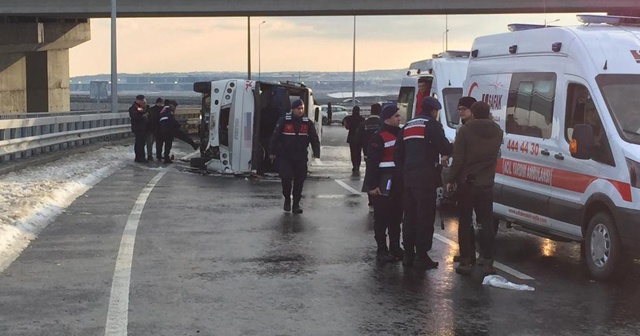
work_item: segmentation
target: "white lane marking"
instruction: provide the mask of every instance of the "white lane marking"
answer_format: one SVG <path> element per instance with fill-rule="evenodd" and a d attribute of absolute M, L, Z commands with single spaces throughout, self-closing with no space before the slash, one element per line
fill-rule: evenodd
<path fill-rule="evenodd" d="M 501 263 L 494 261 L 494 267 L 503 271 L 511 275 L 523 280 L 534 280 L 534 278 L 529 276 Z M 434 238 L 435 238 L 455 248 L 458 248 L 458 243 L 455 242 L 441 235 L 434 233 Z M 475 254 L 479 257 L 478 253 Z"/>
<path fill-rule="evenodd" d="M 126 336 L 128 323 L 128 306 L 132 260 L 133 253 L 136 234 L 142 212 L 149 195 L 157 183 L 167 173 L 167 169 L 157 174 L 146 186 L 141 192 L 132 209 L 124 230 L 119 249 L 118 257 L 116 261 L 111 290 L 105 331 L 105 335 L 112 336 Z"/>
<path fill-rule="evenodd" d="M 340 180 L 336 179 L 334 181 L 338 183 L 341 186 L 353 194 L 361 195 L 361 192 L 358 191 L 350 186 L 344 182 Z"/>

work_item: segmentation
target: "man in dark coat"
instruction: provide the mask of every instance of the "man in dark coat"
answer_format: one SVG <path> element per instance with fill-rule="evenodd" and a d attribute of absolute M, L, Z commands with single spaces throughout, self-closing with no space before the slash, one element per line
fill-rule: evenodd
<path fill-rule="evenodd" d="M 174 163 L 170 156 L 175 130 L 180 128 L 180 125 L 173 115 L 171 105 L 172 101 L 167 98 L 164 102 L 164 106 L 159 115 L 158 132 L 157 131 L 158 138 L 156 145 L 157 153 L 162 153 L 164 159 L 163 163 Z"/>
<path fill-rule="evenodd" d="M 355 139 L 356 142 L 363 150 L 365 158 L 365 165 L 367 164 L 368 150 L 373 135 L 382 127 L 383 123 L 380 117 L 380 114 L 382 110 L 382 104 L 376 103 L 371 105 L 371 115 L 363 122 L 359 126 L 356 132 Z M 369 212 L 373 211 L 373 204 L 371 200 L 371 195 L 367 193 L 368 197 Z M 362 190 L 364 192 L 369 192 L 366 188 L 366 183 L 363 183 Z M 366 180 L 366 172 L 365 174 L 365 182 Z"/>
<path fill-rule="evenodd" d="M 147 163 L 148 161 L 145 157 L 145 146 L 146 142 L 148 121 L 146 100 L 144 95 L 137 95 L 135 101 L 129 109 L 129 113 L 131 121 L 131 129 L 135 136 L 134 144 L 135 160 L 133 161 L 140 163 Z"/>
<path fill-rule="evenodd" d="M 164 106 L 164 99 L 159 97 L 156 101 L 155 105 L 149 108 L 148 115 L 147 140 L 147 158 L 149 161 L 153 161 L 153 154 L 152 152 L 154 141 L 156 141 L 157 137 L 159 117 L 160 112 Z M 156 153 L 156 156 L 159 162 L 162 158 L 162 153 Z"/>
<path fill-rule="evenodd" d="M 436 119 L 437 113 L 442 107 L 438 100 L 430 96 L 423 99 L 421 105 L 421 113 L 406 123 L 396 141 L 396 148 L 394 152 L 395 165 L 402 168 L 404 185 L 403 202 L 404 206 L 403 239 L 405 250 L 404 266 L 420 269 L 428 269 L 437 268 L 439 263 L 432 260 L 427 253 L 432 247 L 436 206 L 436 189 L 441 181 L 439 171 L 440 155 L 451 155 L 453 145 L 445 137 L 442 126 Z"/>
<path fill-rule="evenodd" d="M 278 168 L 281 179 L 282 187 L 282 192 L 285 199 L 283 208 L 285 212 L 292 211 L 291 204 L 291 197 L 293 193 L 293 213 L 298 214 L 303 213 L 300 203 L 304 182 L 307 175 L 308 147 L 311 143 L 314 158 L 319 158 L 320 154 L 320 142 L 313 122 L 308 117 L 304 116 L 305 106 L 303 100 L 296 100 L 291 105 L 292 113 L 284 116 L 278 121 L 271 139 L 271 143 L 269 151 L 271 160 L 278 159 Z"/>
<path fill-rule="evenodd" d="M 362 150 L 360 145 L 355 138 L 356 132 L 359 126 L 365 119 L 360 115 L 360 110 L 359 106 L 354 106 L 352 110 L 352 114 L 346 117 L 344 121 L 344 127 L 348 130 L 347 141 L 350 147 L 350 153 L 352 165 L 352 176 L 359 176 L 360 173 L 359 170 L 362 158 Z"/>
<path fill-rule="evenodd" d="M 455 269 L 458 274 L 469 274 L 472 270 L 471 256 L 476 253 L 471 239 L 472 229 L 472 214 L 475 210 L 477 223 L 482 227 L 480 241 L 483 264 L 483 271 L 485 275 L 496 273 L 493 267 L 494 231 L 492 213 L 493 200 L 492 195 L 497 161 L 503 138 L 503 132 L 498 125 L 491 119 L 489 105 L 481 101 L 470 106 L 474 119 L 466 122 L 458 131 L 454 145 L 453 160 L 447 182 L 447 189 L 451 190 L 457 186 L 459 221 L 460 265 Z"/>

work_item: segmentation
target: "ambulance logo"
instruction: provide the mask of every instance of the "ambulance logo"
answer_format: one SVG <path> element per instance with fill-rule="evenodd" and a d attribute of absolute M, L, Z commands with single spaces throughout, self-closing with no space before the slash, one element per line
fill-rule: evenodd
<path fill-rule="evenodd" d="M 636 63 L 640 63 L 640 50 L 630 50 L 631 53 L 636 62 Z"/>

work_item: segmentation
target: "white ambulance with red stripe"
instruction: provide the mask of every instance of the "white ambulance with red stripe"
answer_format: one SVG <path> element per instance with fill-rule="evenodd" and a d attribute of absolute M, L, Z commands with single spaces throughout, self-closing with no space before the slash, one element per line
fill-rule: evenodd
<path fill-rule="evenodd" d="M 584 25 L 576 27 L 552 27 L 525 25 L 510 25 L 512 32 L 475 38 L 464 87 L 465 93 L 489 104 L 494 119 L 505 131 L 501 154 L 496 170 L 496 182 L 494 190 L 494 213 L 497 218 L 515 224 L 529 232 L 554 239 L 584 243 L 585 258 L 590 271 L 597 279 L 607 279 L 623 271 L 632 258 L 640 256 L 640 18 L 605 16 L 577 15 Z"/>

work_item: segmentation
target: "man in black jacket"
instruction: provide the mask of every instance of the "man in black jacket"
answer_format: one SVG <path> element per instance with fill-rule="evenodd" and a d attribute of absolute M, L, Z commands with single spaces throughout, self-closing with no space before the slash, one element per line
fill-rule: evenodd
<path fill-rule="evenodd" d="M 400 246 L 400 228 L 403 213 L 402 202 L 403 185 L 402 180 L 402 172 L 395 167 L 393 156 L 396 139 L 400 131 L 399 125 L 401 121 L 401 116 L 396 105 L 386 105 L 382 112 L 383 126 L 372 137 L 368 147 L 366 163 L 365 186 L 374 206 L 374 235 L 377 245 L 376 260 L 381 261 L 399 261 L 403 259 L 403 251 Z M 389 235 L 389 248 L 387 247 L 386 236 L 387 230 Z"/>
<path fill-rule="evenodd" d="M 147 158 L 149 161 L 153 161 L 153 145 L 157 138 L 158 127 L 159 117 L 160 112 L 164 106 L 164 99 L 159 97 L 156 101 L 155 105 L 149 108 L 148 115 L 147 140 Z M 159 162 L 162 158 L 162 153 L 157 152 L 156 156 Z"/>
<path fill-rule="evenodd" d="M 356 131 L 355 140 L 356 144 L 363 149 L 365 160 L 365 164 L 367 164 L 368 149 L 374 134 L 382 127 L 383 123 L 379 116 L 382 110 L 382 104 L 376 103 L 371 105 L 371 115 L 363 122 L 359 125 Z M 373 211 L 373 205 L 371 196 L 368 192 L 368 198 L 369 212 Z M 366 187 L 366 183 L 363 183 L 361 192 L 366 192 L 370 191 Z M 365 181 L 366 179 L 366 172 L 365 174 Z"/>
<path fill-rule="evenodd" d="M 359 176 L 360 172 L 359 172 L 362 156 L 362 150 L 360 145 L 355 138 L 356 132 L 359 126 L 365 119 L 360 115 L 360 110 L 359 106 L 354 106 L 352 110 L 352 114 L 344 119 L 344 127 L 348 130 L 347 141 L 350 147 L 350 153 L 352 165 L 352 176 Z"/>
<path fill-rule="evenodd" d="M 159 115 L 158 132 L 157 131 L 158 139 L 156 145 L 156 149 L 159 154 L 163 154 L 164 163 L 174 163 L 170 156 L 175 130 L 180 128 L 180 124 L 175 118 L 172 112 L 171 104 L 174 103 L 167 98 L 164 102 L 164 106 Z"/>
<path fill-rule="evenodd" d="M 283 195 L 285 199 L 283 208 L 285 212 L 291 211 L 291 196 L 293 192 L 293 213 L 299 214 L 303 212 L 300 206 L 300 201 L 302 194 L 303 185 L 307 175 L 307 163 L 308 157 L 307 147 L 311 144 L 314 158 L 319 158 L 320 152 L 320 142 L 313 121 L 304 116 L 305 106 L 303 100 L 296 100 L 291 104 L 292 112 L 279 119 L 271 139 L 271 143 L 269 151 L 271 160 L 278 159 L 278 168 L 281 179 Z"/>
<path fill-rule="evenodd" d="M 131 129 L 135 136 L 134 144 L 135 160 L 133 161 L 140 163 L 147 163 L 148 161 L 145 157 L 145 148 L 147 133 L 147 125 L 148 121 L 146 100 L 144 95 L 137 95 L 135 101 L 129 109 L 129 113 L 131 121 Z"/>
<path fill-rule="evenodd" d="M 405 251 L 404 266 L 425 269 L 438 268 L 438 262 L 433 261 L 427 253 L 431 249 L 432 245 L 436 207 L 436 189 L 441 180 L 438 167 L 440 160 L 439 155 L 450 155 L 452 151 L 452 145 L 445 136 L 442 126 L 436 119 L 438 110 L 442 108 L 437 99 L 429 96 L 424 98 L 421 103 L 421 113 L 406 123 L 396 142 L 396 149 L 394 153 L 394 161 L 403 171 L 403 179 L 405 186 L 403 196 L 404 209 L 403 240 Z"/>
<path fill-rule="evenodd" d="M 472 271 L 471 257 L 476 251 L 470 238 L 472 227 L 472 214 L 475 210 L 477 223 L 482 227 L 480 240 L 481 250 L 481 256 L 484 260 L 483 265 L 483 271 L 485 275 L 496 273 L 493 267 L 494 231 L 492 213 L 492 193 L 494 182 L 496 165 L 503 138 L 503 133 L 499 126 L 490 118 L 490 108 L 485 102 L 479 101 L 470 106 L 475 119 L 465 123 L 457 132 L 454 148 L 453 159 L 446 188 L 451 191 L 456 185 L 458 198 L 460 263 L 456 270 L 458 274 L 468 274 Z"/>

